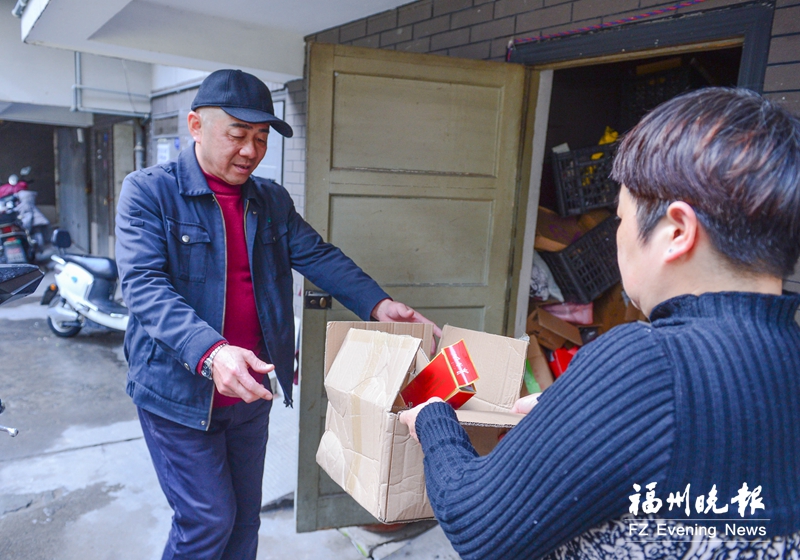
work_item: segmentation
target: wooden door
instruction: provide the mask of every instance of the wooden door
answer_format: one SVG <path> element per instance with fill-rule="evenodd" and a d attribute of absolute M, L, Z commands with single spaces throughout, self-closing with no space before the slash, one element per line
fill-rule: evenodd
<path fill-rule="evenodd" d="M 309 57 L 306 199 L 306 218 L 324 238 L 342 248 L 396 300 L 407 303 L 441 325 L 447 324 L 495 333 L 505 332 L 512 287 L 510 280 L 519 196 L 521 139 L 525 111 L 526 69 L 518 65 L 321 44 L 312 44 Z M 300 441 L 297 497 L 297 531 L 376 522 L 348 496 L 316 465 L 315 456 L 324 425 L 326 405 L 322 378 L 325 322 L 354 319 L 354 315 L 335 302 L 331 310 L 304 310 L 301 358 Z M 306 281 L 305 290 L 316 289 Z"/>
<path fill-rule="evenodd" d="M 86 130 L 68 127 L 59 127 L 56 132 L 57 160 L 57 182 L 56 187 L 57 197 L 58 225 L 70 232 L 74 246 L 87 253 L 90 249 L 87 171 L 87 152 L 88 134 Z"/>

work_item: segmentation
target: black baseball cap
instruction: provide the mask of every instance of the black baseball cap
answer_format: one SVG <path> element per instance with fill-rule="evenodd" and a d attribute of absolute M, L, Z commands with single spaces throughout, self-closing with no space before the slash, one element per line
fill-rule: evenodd
<path fill-rule="evenodd" d="M 266 85 L 257 77 L 239 70 L 229 69 L 224 69 L 213 72 L 203 80 L 191 106 L 192 111 L 202 107 L 219 107 L 229 115 L 242 121 L 250 123 L 267 123 L 279 133 L 285 137 L 293 137 L 293 131 L 291 126 L 274 115 L 274 108 L 270 92 Z"/>

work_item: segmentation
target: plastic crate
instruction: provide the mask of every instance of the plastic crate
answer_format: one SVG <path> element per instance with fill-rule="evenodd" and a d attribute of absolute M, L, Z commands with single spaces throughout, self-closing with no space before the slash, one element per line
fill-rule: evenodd
<path fill-rule="evenodd" d="M 643 75 L 629 77 L 622 89 L 621 119 L 622 129 L 626 130 L 632 127 L 648 112 L 664 102 L 695 87 L 691 67 L 686 65 L 681 67 Z"/>
<path fill-rule="evenodd" d="M 619 222 L 617 216 L 611 216 L 592 229 L 566 248 L 557 252 L 539 252 L 550 269 L 567 302 L 589 303 L 620 281 L 620 274 L 617 262 L 616 232 Z"/>
<path fill-rule="evenodd" d="M 593 209 L 611 207 L 615 206 L 620 187 L 610 176 L 613 159 L 618 142 L 573 150 L 568 152 L 551 154 L 556 188 L 558 211 L 561 216 L 579 215 Z"/>

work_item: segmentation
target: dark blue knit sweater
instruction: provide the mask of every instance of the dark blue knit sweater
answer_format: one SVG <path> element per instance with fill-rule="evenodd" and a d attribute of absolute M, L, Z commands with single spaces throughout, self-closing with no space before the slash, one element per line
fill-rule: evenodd
<path fill-rule="evenodd" d="M 646 501 L 646 485 L 656 481 L 655 496 L 663 501 L 657 517 L 686 519 L 685 505 L 668 510 L 668 494 L 683 492 L 690 483 L 691 520 L 705 517 L 695 511 L 695 498 L 716 486 L 719 507 L 730 504 L 726 514 L 707 513 L 707 520 L 740 519 L 737 503 L 729 503 L 746 481 L 750 491 L 760 485 L 764 510 L 746 511 L 745 518 L 765 518 L 769 538 L 800 531 L 800 329 L 793 319 L 800 300 L 798 295 L 773 296 L 745 293 L 710 293 L 699 296 L 680 296 L 659 304 L 652 312 L 650 325 L 640 323 L 621 325 L 580 350 L 563 376 L 543 394 L 535 409 L 505 437 L 488 457 L 478 457 L 448 404 L 435 403 L 424 408 L 416 420 L 416 430 L 425 453 L 426 486 L 435 515 L 462 558 L 536 558 L 605 521 L 628 514 L 634 483 L 641 486 L 641 502 Z"/>

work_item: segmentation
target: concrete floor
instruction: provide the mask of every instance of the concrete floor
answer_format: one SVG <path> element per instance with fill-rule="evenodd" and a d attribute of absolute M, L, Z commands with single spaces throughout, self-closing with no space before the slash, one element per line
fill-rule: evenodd
<path fill-rule="evenodd" d="M 33 296 L 0 308 L 0 397 L 7 406 L 0 423 L 21 430 L 15 439 L 0 432 L 0 558 L 7 560 L 134 560 L 159 559 L 170 525 L 171 511 L 157 483 L 134 408 L 124 391 L 126 366 L 122 352 L 122 334 L 89 327 L 72 339 L 58 339 L 47 328 L 44 309 Z M 458 559 L 436 523 L 413 527 L 398 535 L 375 535 L 356 527 L 296 535 L 292 508 L 281 508 L 262 515 L 258 558 L 333 559 L 341 560 L 414 558 Z M 265 504 L 294 491 L 297 467 L 297 409 L 273 408 L 263 488 Z"/>

